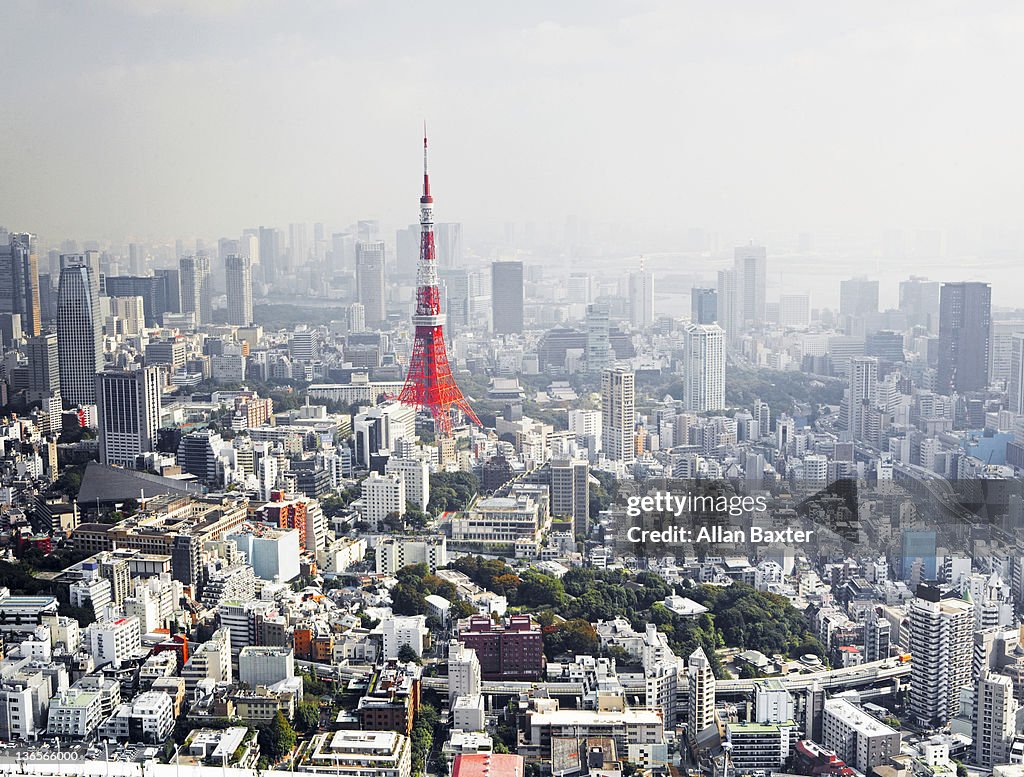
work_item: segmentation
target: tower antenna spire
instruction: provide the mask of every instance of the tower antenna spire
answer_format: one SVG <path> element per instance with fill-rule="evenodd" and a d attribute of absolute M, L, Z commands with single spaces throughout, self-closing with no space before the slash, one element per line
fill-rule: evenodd
<path fill-rule="evenodd" d="M 428 169 L 428 147 L 426 123 L 424 118 L 423 127 L 424 167 L 424 189 L 423 193 L 424 197 L 429 197 L 430 195 Z"/>

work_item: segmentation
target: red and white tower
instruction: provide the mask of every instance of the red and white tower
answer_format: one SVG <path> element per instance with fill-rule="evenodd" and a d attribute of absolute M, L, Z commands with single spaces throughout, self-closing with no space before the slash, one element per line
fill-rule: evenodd
<path fill-rule="evenodd" d="M 454 380 L 448 360 L 443 330 L 445 316 L 441 312 L 433 224 L 433 200 L 430 191 L 427 163 L 427 137 L 424 133 L 424 170 L 423 193 L 420 199 L 421 244 L 417 273 L 416 311 L 413 320 L 415 335 L 409 367 L 399 401 L 429 411 L 434 416 L 436 435 L 448 437 L 452 432 L 452 410 L 457 409 L 479 426 L 479 420 Z"/>

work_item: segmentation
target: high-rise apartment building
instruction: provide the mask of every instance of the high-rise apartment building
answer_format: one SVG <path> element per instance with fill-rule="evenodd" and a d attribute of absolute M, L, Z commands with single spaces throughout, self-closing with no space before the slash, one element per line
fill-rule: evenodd
<path fill-rule="evenodd" d="M 688 689 L 688 731 L 691 743 L 696 743 L 698 735 L 715 724 L 715 708 L 716 682 L 710 662 L 702 648 L 698 647 L 690 656 L 687 663 Z"/>
<path fill-rule="evenodd" d="M 28 233 L 10 233 L 0 230 L 0 313 L 16 313 L 21 315 L 22 330 L 28 336 L 38 336 L 41 330 L 41 316 L 38 262 L 35 236 Z"/>
<path fill-rule="evenodd" d="M 910 681 L 909 710 L 915 721 L 923 728 L 941 728 L 959 711 L 960 690 L 971 684 L 974 615 L 972 603 L 958 599 L 943 599 L 939 590 L 931 586 L 921 585 L 908 609 L 910 626 L 908 647 L 913 657 Z"/>
<path fill-rule="evenodd" d="M 693 287 L 691 291 L 691 322 L 697 324 L 711 324 L 718 322 L 718 292 L 712 288 L 701 288 Z"/>
<path fill-rule="evenodd" d="M 1018 703 L 1015 697 L 1013 680 L 1009 676 L 992 673 L 986 669 L 978 680 L 977 686 L 974 731 L 975 764 L 984 769 L 991 769 L 994 765 L 1010 763 L 1010 751 L 1016 730 L 1016 722 Z"/>
<path fill-rule="evenodd" d="M 474 696 L 481 693 L 481 667 L 475 651 L 455 639 L 448 642 L 448 694 L 450 703 L 460 696 Z"/>
<path fill-rule="evenodd" d="M 509 334 L 522 333 L 524 326 L 524 286 L 523 265 L 522 261 L 499 261 L 492 264 L 492 321 L 494 334 Z"/>
<path fill-rule="evenodd" d="M 1024 332 L 1012 335 L 1010 347 L 1010 368 L 1007 382 L 1008 404 L 1010 411 L 1017 413 L 1024 413 Z"/>
<path fill-rule="evenodd" d="M 358 301 L 364 306 L 365 325 L 371 328 L 379 328 L 386 320 L 385 253 L 385 245 L 383 241 L 372 241 L 370 242 L 357 242 L 356 247 L 356 273 Z"/>
<path fill-rule="evenodd" d="M 193 313 L 196 327 L 212 323 L 213 318 L 212 307 L 212 298 L 213 290 L 212 285 L 210 261 L 207 256 L 200 255 L 183 257 L 179 263 L 179 275 L 181 294 L 181 313 Z"/>
<path fill-rule="evenodd" d="M 247 256 L 230 255 L 226 260 L 226 281 L 228 324 L 239 326 L 250 326 L 253 322 L 253 309 L 251 267 L 251 259 Z"/>
<path fill-rule="evenodd" d="M 582 459 L 555 459 L 550 462 L 551 482 L 550 488 L 551 496 L 550 511 L 552 516 L 572 518 L 574 535 L 587 536 L 589 528 L 589 463 Z"/>
<path fill-rule="evenodd" d="M 37 336 L 29 337 L 27 344 L 27 351 L 29 375 L 28 386 L 30 392 L 33 396 L 40 397 L 45 396 L 54 391 L 59 392 L 60 384 L 59 357 L 57 335 L 53 333 L 48 333 Z"/>
<path fill-rule="evenodd" d="M 740 313 L 741 309 L 738 296 L 737 273 L 732 269 L 718 270 L 716 291 L 717 301 L 717 322 L 725 331 L 730 342 L 737 340 L 743 329 Z"/>
<path fill-rule="evenodd" d="M 629 282 L 630 322 L 634 328 L 645 328 L 651 325 L 654 319 L 653 311 L 654 301 L 653 275 L 651 271 L 646 269 L 641 269 L 629 274 Z"/>
<path fill-rule="evenodd" d="M 604 370 L 612 363 L 613 352 L 610 340 L 610 308 L 608 302 L 602 301 L 588 305 L 585 322 L 584 362 L 587 372 L 595 374 Z"/>
<path fill-rule="evenodd" d="M 749 245 L 734 248 L 734 271 L 736 295 L 736 312 L 739 324 L 744 327 L 759 326 L 765 322 L 766 294 L 766 249 L 762 246 Z"/>
<path fill-rule="evenodd" d="M 878 384 L 878 361 L 876 357 L 850 357 L 848 373 L 848 387 L 841 413 L 841 421 L 853 440 L 864 440 L 870 438 L 871 411 L 875 404 Z"/>
<path fill-rule="evenodd" d="M 939 321 L 939 347 L 936 386 L 938 393 L 947 394 L 983 390 L 987 384 L 990 350 L 991 304 L 991 289 L 988 283 L 972 282 L 958 283 L 944 283 L 941 287 Z"/>
<path fill-rule="evenodd" d="M 114 370 L 103 371 L 95 375 L 98 412 L 101 463 L 135 469 L 139 456 L 154 449 L 160 423 L 161 401 L 161 373 L 158 367 L 148 367 L 134 371 Z"/>
<path fill-rule="evenodd" d="M 58 294 L 57 340 L 61 397 L 67 406 L 96 403 L 95 376 L 103 368 L 103 352 L 100 313 L 98 268 L 94 267 L 85 254 L 61 255 L 61 271 Z"/>
<path fill-rule="evenodd" d="M 605 369 L 602 373 L 602 451 L 607 458 L 614 461 L 632 462 L 635 458 L 635 376 L 631 370 L 619 367 Z"/>
<path fill-rule="evenodd" d="M 703 325 L 690 323 L 684 327 L 683 380 L 683 407 L 686 411 L 700 413 L 725 409 L 725 333 L 717 324 Z"/>

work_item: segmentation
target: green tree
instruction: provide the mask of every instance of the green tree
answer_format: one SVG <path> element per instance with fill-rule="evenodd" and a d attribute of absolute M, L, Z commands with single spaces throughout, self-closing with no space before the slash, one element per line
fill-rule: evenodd
<path fill-rule="evenodd" d="M 275 763 L 281 761 L 292 752 L 296 744 L 297 739 L 295 731 L 282 712 L 278 710 L 273 720 L 259 729 L 259 742 L 261 750 Z"/>
<path fill-rule="evenodd" d="M 299 729 L 305 731 L 313 731 L 319 726 L 319 706 L 317 702 L 311 699 L 307 699 L 300 703 L 296 708 L 295 721 Z"/>
<path fill-rule="evenodd" d="M 421 664 L 422 662 L 420 657 L 412 646 L 407 643 L 405 643 L 400 646 L 397 657 L 401 662 L 411 662 L 417 664 Z"/>

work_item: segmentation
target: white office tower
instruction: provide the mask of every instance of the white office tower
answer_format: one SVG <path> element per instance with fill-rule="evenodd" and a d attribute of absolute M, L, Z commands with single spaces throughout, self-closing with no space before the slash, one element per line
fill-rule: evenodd
<path fill-rule="evenodd" d="M 448 695 L 450 704 L 459 696 L 474 696 L 481 693 L 481 668 L 475 650 L 456 640 L 451 640 L 448 644 Z"/>
<path fill-rule="evenodd" d="M 973 612 L 973 604 L 959 599 L 941 599 L 939 590 L 928 586 L 919 586 L 917 596 L 910 604 L 908 610 L 910 624 L 909 651 L 913 657 L 910 680 L 909 711 L 921 728 L 942 728 L 959 710 L 960 689 L 971 684 Z"/>
<path fill-rule="evenodd" d="M 876 400 L 878 380 L 878 360 L 874 357 L 861 357 L 850 357 L 848 372 L 848 387 L 841 409 L 840 421 L 851 440 L 865 440 L 872 437 L 871 428 L 872 409 Z"/>
<path fill-rule="evenodd" d="M 754 701 L 755 711 L 755 721 L 760 724 L 779 724 L 794 720 L 794 702 L 789 692 L 781 680 L 775 679 L 768 679 L 755 685 Z"/>
<path fill-rule="evenodd" d="M 765 322 L 766 292 L 766 249 L 762 246 L 749 245 L 735 248 L 734 255 L 734 270 L 736 297 L 736 311 L 737 321 L 745 328 L 760 326 Z"/>
<path fill-rule="evenodd" d="M 1001 675 L 986 671 L 977 684 L 974 736 L 975 764 L 985 769 L 991 769 L 994 765 L 1010 763 L 1010 749 L 1016 730 L 1016 718 L 1019 705 L 1014 695 L 1013 681 L 1009 676 Z"/>
<path fill-rule="evenodd" d="M 632 371 L 618 366 L 602 371 L 602 450 L 606 458 L 615 461 L 632 462 L 635 458 L 634 434 L 635 430 L 635 377 Z"/>
<path fill-rule="evenodd" d="M 654 302 L 653 275 L 651 271 L 643 268 L 629 274 L 630 324 L 637 329 L 642 329 L 650 326 L 654 319 L 653 310 Z"/>
<path fill-rule="evenodd" d="M 100 448 L 100 461 L 105 464 L 135 469 L 138 456 L 154 451 L 160 421 L 161 407 L 161 376 L 159 367 L 148 367 L 132 371 L 110 370 L 99 373 L 95 376 Z"/>
<path fill-rule="evenodd" d="M 426 510 L 429 500 L 430 478 L 430 469 L 427 461 L 415 458 L 398 458 L 391 455 L 385 467 L 385 473 L 399 476 L 405 482 L 406 499 L 421 510 Z"/>
<path fill-rule="evenodd" d="M 294 677 L 294 653 L 292 647 L 280 646 L 246 646 L 240 651 L 238 659 L 238 680 L 252 688 L 259 686 L 269 686 Z"/>
<path fill-rule="evenodd" d="M 95 375 L 103 369 L 103 358 L 98 269 L 87 255 L 61 255 L 61 270 L 58 292 L 57 342 L 61 397 L 67 406 L 96 404 L 96 388 Z"/>
<path fill-rule="evenodd" d="M 186 693 L 192 694 L 200 681 L 208 679 L 218 684 L 232 682 L 232 658 L 230 629 L 222 627 L 216 630 L 210 640 L 200 644 L 190 656 L 180 674 L 185 680 Z"/>
<path fill-rule="evenodd" d="M 179 266 L 180 301 L 181 313 L 193 313 L 195 327 L 212 323 L 212 298 L 213 292 L 210 263 L 208 256 L 188 256 L 180 259 Z"/>
<path fill-rule="evenodd" d="M 374 472 L 363 481 L 360 501 L 362 505 L 361 512 L 363 519 L 369 526 L 371 531 L 377 531 L 381 523 L 391 515 L 404 515 L 406 507 L 406 493 L 405 482 L 400 475 L 392 474 L 380 475 Z"/>
<path fill-rule="evenodd" d="M 715 705 L 716 683 L 713 671 L 709 661 L 702 648 L 698 648 L 689 657 L 687 666 L 688 682 L 688 730 L 691 743 L 696 743 L 700 734 L 715 723 Z"/>
<path fill-rule="evenodd" d="M 226 287 L 228 324 L 238 326 L 250 326 L 253 322 L 253 303 L 251 269 L 251 259 L 247 256 L 230 255 L 226 260 Z"/>
<path fill-rule="evenodd" d="M 553 517 L 572 519 L 574 534 L 586 536 L 589 530 L 589 486 L 590 470 L 588 461 L 580 459 L 553 459 L 550 463 L 551 482 L 550 489 L 550 512 Z"/>
<path fill-rule="evenodd" d="M 723 330 L 717 324 L 705 325 L 689 323 L 684 329 L 683 380 L 683 410 L 700 413 L 725 409 L 725 342 Z"/>

